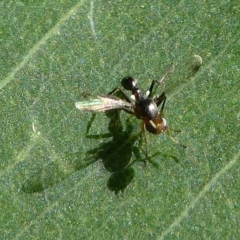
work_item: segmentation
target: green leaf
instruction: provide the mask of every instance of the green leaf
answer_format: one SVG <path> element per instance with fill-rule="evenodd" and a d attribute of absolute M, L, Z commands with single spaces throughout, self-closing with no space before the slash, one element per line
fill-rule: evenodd
<path fill-rule="evenodd" d="M 0 84 L 1 121 L 0 174 L 1 181 L 0 212 L 0 232 L 3 239 L 197 239 L 233 239 L 239 237 L 240 195 L 239 181 L 240 159 L 240 110 L 239 25 L 240 3 L 236 1 L 117 1 L 28 1 L 1 1 L 0 8 L 1 79 Z M 171 136 L 178 142 L 188 146 L 187 151 L 164 135 L 147 134 L 148 152 L 151 164 L 144 164 L 145 144 L 141 147 L 141 139 L 135 138 L 139 132 L 141 121 L 123 112 L 120 113 L 120 133 L 127 138 L 116 145 L 111 145 L 113 140 L 109 117 L 100 112 L 91 123 L 91 114 L 78 111 L 75 107 L 75 102 L 82 101 L 85 93 L 95 96 L 106 94 L 119 86 L 122 78 L 126 76 L 136 77 L 142 91 L 147 91 L 153 79 L 160 79 L 173 61 L 174 71 L 165 79 L 167 100 L 164 112 L 170 128 L 181 132 L 171 131 Z M 130 177 L 120 171 L 112 181 L 111 174 L 101 160 L 108 152 L 108 148 L 112 158 L 128 155 L 127 164 L 136 161 L 130 168 Z M 107 183 L 115 191 L 115 184 L 121 175 L 127 179 L 119 184 L 119 189 L 125 188 L 124 192 L 116 195 L 107 188 Z M 199 70 L 194 64 L 193 55 L 200 55 L 204 62 Z M 94 138 L 86 137 L 86 132 L 100 137 Z M 163 92 L 160 86 L 156 93 Z"/>

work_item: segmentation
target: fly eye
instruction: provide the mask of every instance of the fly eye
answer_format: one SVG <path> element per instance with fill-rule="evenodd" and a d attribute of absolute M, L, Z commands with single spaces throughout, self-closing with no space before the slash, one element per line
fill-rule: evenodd
<path fill-rule="evenodd" d="M 155 121 L 151 120 L 147 122 L 145 122 L 145 126 L 148 132 L 152 133 L 153 134 L 158 134 L 162 133 L 167 130 L 168 127 L 167 122 L 165 118 L 161 118 L 163 119 L 157 119 L 153 120 Z"/>
<path fill-rule="evenodd" d="M 146 126 L 147 131 L 153 134 L 156 134 L 157 132 L 157 127 L 155 123 L 151 120 L 149 122 L 145 123 L 145 128 Z"/>
<path fill-rule="evenodd" d="M 137 79 L 136 81 L 133 77 L 127 76 L 128 77 L 124 77 L 121 82 L 121 85 L 127 90 L 131 91 L 137 88 L 138 88 L 137 85 Z"/>

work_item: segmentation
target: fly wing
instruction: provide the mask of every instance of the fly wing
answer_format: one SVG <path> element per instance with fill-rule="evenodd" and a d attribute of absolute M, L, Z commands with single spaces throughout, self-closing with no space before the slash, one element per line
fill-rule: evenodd
<path fill-rule="evenodd" d="M 122 109 L 131 110 L 132 108 L 132 104 L 125 101 L 119 98 L 109 95 L 101 95 L 94 99 L 88 100 L 90 101 L 84 101 L 76 102 L 75 105 L 76 108 L 83 111 L 98 112 L 103 112 L 114 109 Z"/>
<path fill-rule="evenodd" d="M 171 64 L 162 78 L 162 79 L 158 80 L 158 82 L 161 86 L 160 85 L 161 89 L 165 92 L 172 92 L 172 93 L 178 89 L 185 87 L 190 82 L 192 77 L 196 74 L 202 65 L 202 58 L 198 55 L 192 55 L 194 56 L 190 56 L 186 59 L 173 65 Z M 167 77 L 168 76 L 166 75 L 172 75 L 168 77 Z M 165 80 L 166 76 L 167 78 L 167 81 L 166 79 Z"/>

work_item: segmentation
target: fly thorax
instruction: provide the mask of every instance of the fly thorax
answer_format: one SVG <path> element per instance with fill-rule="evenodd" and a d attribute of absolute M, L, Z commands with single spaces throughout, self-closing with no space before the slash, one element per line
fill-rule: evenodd
<path fill-rule="evenodd" d="M 138 118 L 145 119 L 154 119 L 156 118 L 158 113 L 158 109 L 156 103 L 152 100 L 148 98 L 143 98 L 145 99 L 140 99 L 140 100 L 136 102 L 135 109 L 135 113 Z"/>

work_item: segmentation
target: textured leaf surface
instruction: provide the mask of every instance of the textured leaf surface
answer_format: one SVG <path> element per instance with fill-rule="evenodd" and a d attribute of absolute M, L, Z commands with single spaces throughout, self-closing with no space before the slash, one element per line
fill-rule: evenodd
<path fill-rule="evenodd" d="M 128 239 L 233 239 L 239 237 L 240 195 L 239 181 L 240 159 L 240 107 L 239 28 L 240 5 L 238 1 L 209 1 L 79 1 L 0 1 L 0 66 L 1 138 L 0 157 L 0 193 L 0 230 L 2 239 Z M 119 85 L 122 78 L 129 75 L 136 77 L 142 89 L 147 90 L 152 79 L 160 79 L 172 61 L 176 68 L 166 81 L 172 89 L 167 95 L 165 116 L 172 128 L 182 132 L 172 134 L 176 140 L 188 146 L 186 152 L 164 135 L 147 135 L 149 155 L 161 152 L 152 159 L 158 163 L 158 169 L 140 162 L 133 165 L 135 177 L 122 195 L 116 196 L 106 187 L 110 174 L 101 162 L 86 158 L 86 152 L 93 152 L 108 144 L 109 139 L 103 136 L 108 133 L 108 118 L 102 113 L 97 114 L 88 133 L 100 135 L 100 139 L 84 138 L 92 114 L 82 113 L 75 108 L 74 103 L 83 99 L 82 93 L 86 92 L 96 96 L 107 93 Z M 195 53 L 203 58 L 203 66 L 189 78 L 191 67 L 191 58 Z M 139 130 L 140 121 L 131 116 L 132 134 Z M 125 119 L 127 114 L 121 113 L 123 129 L 127 129 Z M 117 155 L 119 150 L 116 145 L 111 151 Z M 77 157 L 70 155 L 78 151 Z"/>

